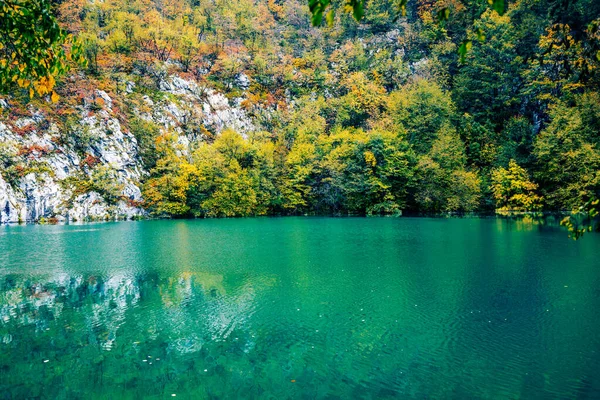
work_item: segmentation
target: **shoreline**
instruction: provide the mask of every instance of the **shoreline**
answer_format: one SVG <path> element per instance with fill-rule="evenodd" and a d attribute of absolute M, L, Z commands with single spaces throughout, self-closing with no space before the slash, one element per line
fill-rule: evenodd
<path fill-rule="evenodd" d="M 521 219 L 529 217 L 535 219 L 543 219 L 554 218 L 561 219 L 573 213 L 566 211 L 519 212 L 518 212 L 492 212 L 473 213 L 456 213 L 428 214 L 412 212 L 401 213 L 397 215 L 377 215 L 355 214 L 282 214 L 229 217 L 152 217 L 148 216 L 142 217 L 128 218 L 87 219 L 74 221 L 64 220 L 60 220 L 53 218 L 42 219 L 35 221 L 1 222 L 0 226 L 25 226 L 29 225 L 52 226 L 79 225 L 93 224 L 98 223 L 152 221 L 161 221 L 168 220 L 177 221 L 246 219 L 289 218 L 383 218 L 396 218 L 400 219 L 405 218 L 456 219 Z"/>

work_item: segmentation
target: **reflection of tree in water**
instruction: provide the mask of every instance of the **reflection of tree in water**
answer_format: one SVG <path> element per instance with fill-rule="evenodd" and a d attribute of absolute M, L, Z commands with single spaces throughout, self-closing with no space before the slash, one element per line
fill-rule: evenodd
<path fill-rule="evenodd" d="M 182 273 L 174 277 L 162 277 L 157 272 L 135 276 L 120 274 L 107 277 L 94 275 L 35 277 L 11 275 L 0 278 L 0 345 L 5 356 L 0 363 L 0 371 L 11 378 L 0 385 L 0 391 L 9 388 L 15 390 L 14 384 L 30 380 L 29 384 L 12 392 L 15 397 L 34 397 L 42 376 L 49 380 L 48 367 L 61 368 L 55 379 L 64 379 L 65 367 L 72 373 L 78 373 L 84 385 L 98 384 L 109 379 L 138 386 L 140 368 L 153 367 L 152 372 L 160 371 L 170 365 L 169 371 L 162 371 L 168 382 L 174 380 L 173 364 L 189 373 L 195 371 L 198 360 L 204 358 L 214 362 L 218 357 L 208 349 L 203 349 L 206 345 L 226 351 L 238 348 L 242 350 L 253 347 L 249 321 L 253 310 L 254 289 L 247 283 L 227 296 L 222 276 L 199 273 Z M 172 362 L 195 356 L 183 362 Z M 160 378 L 149 386 L 158 384 Z M 231 344 L 217 344 L 226 341 Z"/>
<path fill-rule="evenodd" d="M 64 274 L 43 280 L 11 275 L 4 278 L 0 283 L 0 313 L 4 323 L 3 328 L 9 331 L 27 327 L 35 326 L 35 332 L 39 334 L 62 322 L 65 330 L 70 331 L 75 324 L 85 327 L 89 333 L 88 337 L 89 341 L 110 350 L 115 339 L 117 331 L 124 321 L 126 310 L 139 301 L 139 291 L 132 279 L 124 275 L 116 275 L 107 279 L 97 276 L 69 276 Z M 81 321 L 73 320 L 80 317 Z"/>
<path fill-rule="evenodd" d="M 367 314 L 355 320 L 344 306 L 323 317 L 303 315 L 303 310 L 289 317 L 275 305 L 269 307 L 266 315 L 256 304 L 279 297 L 262 298 L 274 282 L 256 279 L 251 283 L 243 279 L 199 273 L 166 274 L 152 271 L 142 274 L 55 276 L 33 278 L 16 274 L 0 278 L 0 337 L 6 338 L 0 345 L 0 372 L 5 379 L 0 380 L 0 391 L 14 398 L 49 397 L 78 398 L 90 393 L 105 398 L 161 396 L 177 393 L 194 398 L 259 397 L 268 392 L 273 398 L 322 397 L 334 393 L 341 398 L 361 397 L 366 393 L 378 398 L 391 398 L 410 389 L 404 375 L 412 369 L 431 369 L 428 349 L 416 353 L 407 350 L 415 345 L 399 330 L 371 323 Z M 435 393 L 429 382 L 413 382 L 410 387 L 426 389 Z M 335 321 L 349 321 L 338 326 Z"/>
<path fill-rule="evenodd" d="M 236 294 L 227 296 L 222 276 L 203 273 L 182 273 L 177 276 L 164 278 L 156 274 L 145 274 L 134 277 L 122 272 L 106 278 L 101 276 L 72 276 L 64 275 L 49 277 L 44 281 L 16 275 L 5 276 L 0 282 L 0 317 L 5 331 L 10 327 L 16 329 L 20 326 L 35 326 L 38 333 L 47 329 L 53 323 L 64 326 L 68 331 L 73 324 L 81 324 L 86 327 L 90 340 L 107 350 L 111 349 L 120 327 L 127 322 L 147 325 L 140 327 L 147 337 L 157 338 L 158 333 L 164 333 L 183 343 L 201 334 L 205 336 L 202 340 L 215 340 L 226 339 L 234 329 L 241 328 L 252 314 L 254 290 L 250 285 L 237 289 Z M 190 352 L 185 347 L 180 347 L 181 352 Z M 64 310 L 72 311 L 65 315 Z M 189 330 L 190 336 L 184 337 Z"/>

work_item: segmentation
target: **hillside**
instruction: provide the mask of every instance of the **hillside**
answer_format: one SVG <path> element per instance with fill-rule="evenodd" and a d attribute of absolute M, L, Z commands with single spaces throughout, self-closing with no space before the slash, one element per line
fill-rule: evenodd
<path fill-rule="evenodd" d="M 380 0 L 367 2 L 361 23 L 341 11 L 331 26 L 311 27 L 309 9 L 304 1 L 185 1 L 163 0 L 107 1 L 67 0 L 56 2 L 55 12 L 64 29 L 82 43 L 87 65 L 76 65 L 56 83 L 57 102 L 46 96 L 30 98 L 27 91 L 16 86 L 0 97 L 0 222 L 134 218 L 144 216 L 191 216 L 204 217 L 297 214 L 374 214 L 570 210 L 600 195 L 600 101 L 598 68 L 600 64 L 600 5 L 594 1 L 519 0 L 509 2 L 504 15 L 469 0 L 416 0 L 408 2 L 407 15 L 394 20 L 394 4 Z M 457 48 L 468 38 L 473 43 L 462 63 Z M 441 24 L 436 15 L 443 6 L 450 10 L 449 19 Z"/>

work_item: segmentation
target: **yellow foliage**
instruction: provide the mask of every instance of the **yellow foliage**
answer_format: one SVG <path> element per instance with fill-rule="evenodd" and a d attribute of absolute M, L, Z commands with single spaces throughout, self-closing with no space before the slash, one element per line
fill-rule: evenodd
<path fill-rule="evenodd" d="M 365 159 L 365 162 L 372 167 L 374 167 L 377 165 L 377 161 L 375 155 L 370 151 L 365 151 L 364 155 Z"/>

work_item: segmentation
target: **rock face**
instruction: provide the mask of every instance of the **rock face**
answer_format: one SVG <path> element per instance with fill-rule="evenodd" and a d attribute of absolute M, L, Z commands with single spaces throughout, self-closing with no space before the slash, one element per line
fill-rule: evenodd
<path fill-rule="evenodd" d="M 57 126 L 43 116 L 18 119 L 12 123 L 13 130 L 5 122 L 0 122 L 0 152 L 3 162 L 0 178 L 0 223 L 17 222 L 36 222 L 45 219 L 55 219 L 59 221 L 70 221 L 92 219 L 127 218 L 143 215 L 144 211 L 136 205 L 142 200 L 139 184 L 142 173 L 137 154 L 137 144 L 133 135 L 122 131 L 119 121 L 105 110 L 101 110 L 96 117 L 81 117 L 78 127 L 92 138 L 83 151 L 87 156 L 85 160 L 69 142 L 65 144 Z M 90 166 L 91 162 L 110 168 L 117 183 L 123 187 L 118 200 L 111 204 L 99 193 L 92 191 L 80 195 L 78 187 L 90 180 L 94 176 Z"/>
<path fill-rule="evenodd" d="M 240 106 L 241 99 L 234 99 L 231 105 L 228 98 L 213 89 L 201 86 L 194 82 L 185 80 L 176 76 L 160 83 L 161 90 L 177 97 L 178 102 L 168 102 L 162 105 L 155 105 L 154 101 L 150 103 L 154 108 L 152 117 L 157 121 L 167 126 L 178 127 L 185 126 L 194 115 L 199 118 L 193 122 L 199 122 L 208 130 L 218 133 L 226 129 L 232 129 L 243 135 L 248 132 L 256 129 L 251 120 Z"/>
<path fill-rule="evenodd" d="M 12 188 L 0 175 L 0 222 L 5 222 L 18 221 L 23 219 L 21 211 L 22 204 L 17 201 L 17 197 Z"/>
<path fill-rule="evenodd" d="M 70 108 L 72 124 L 67 127 L 56 122 L 55 116 L 33 108 L 17 112 L 7 99 L 0 99 L 0 223 L 37 222 L 49 219 L 68 222 L 73 221 L 135 218 L 144 215 L 141 183 L 148 172 L 144 170 L 135 136 L 127 129 L 113 99 L 105 91 L 95 90 L 83 99 L 83 104 Z M 147 96 L 143 96 L 144 110 L 134 109 L 138 117 L 156 124 L 163 131 L 168 131 L 179 135 L 179 143 L 186 145 L 200 139 L 197 134 L 199 126 L 216 134 L 227 128 L 235 129 L 242 134 L 254 129 L 251 121 L 235 101 L 233 105 L 222 94 L 177 77 L 171 77 L 159 84 L 165 95 L 160 101 L 154 101 Z M 126 86 L 124 102 L 136 87 L 130 81 Z"/>

